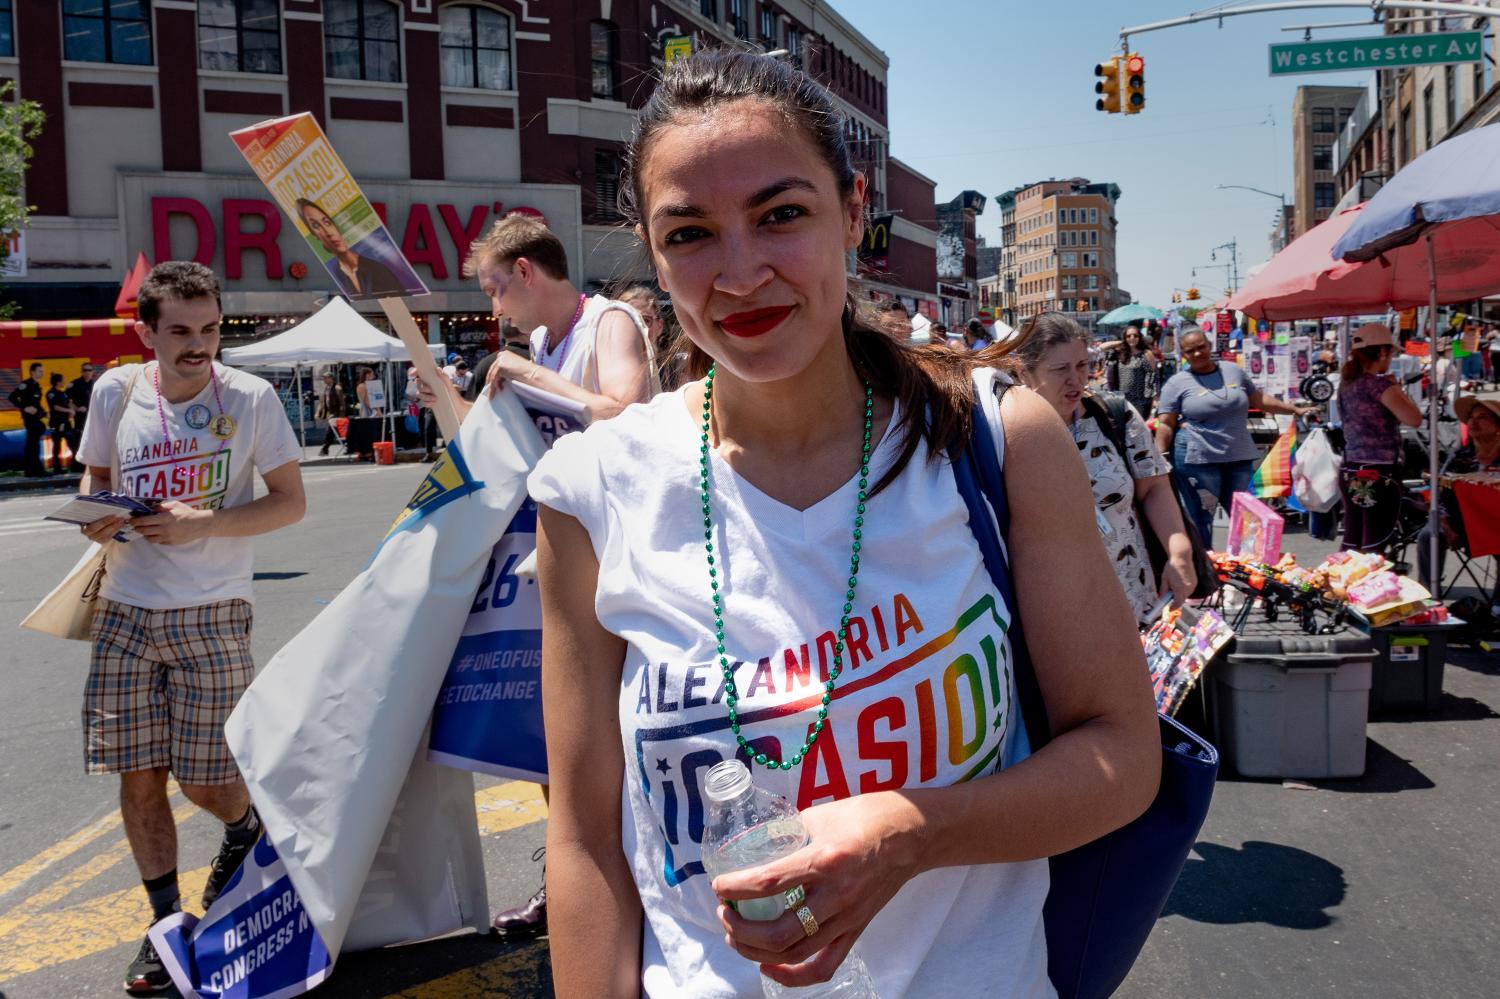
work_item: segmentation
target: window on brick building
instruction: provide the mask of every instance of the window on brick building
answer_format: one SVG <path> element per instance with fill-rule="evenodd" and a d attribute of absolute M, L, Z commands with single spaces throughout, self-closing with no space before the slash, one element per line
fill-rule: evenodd
<path fill-rule="evenodd" d="M 63 0 L 62 9 L 65 60 L 142 65 L 150 65 L 152 61 L 151 4 L 146 0 L 113 0 L 107 4 L 99 0 Z"/>
<path fill-rule="evenodd" d="M 1434 86 L 1430 81 L 1424 88 L 1422 98 L 1424 125 L 1424 148 L 1432 148 L 1433 142 L 1434 128 L 1433 124 L 1434 108 L 1433 96 Z"/>
<path fill-rule="evenodd" d="M 0 56 L 14 56 L 14 39 L 13 0 L 0 0 Z"/>
<path fill-rule="evenodd" d="M 1444 125 L 1445 132 L 1451 130 L 1458 121 L 1458 90 L 1455 66 L 1449 65 L 1443 68 L 1445 87 L 1445 103 L 1446 117 Z"/>
<path fill-rule="evenodd" d="M 487 7 L 464 5 L 449 5 L 440 9 L 441 77 L 443 86 L 498 90 L 513 90 L 511 54 L 511 19 L 509 15 Z"/>
<path fill-rule="evenodd" d="M 1335 131 L 1335 112 L 1333 108 L 1320 108 L 1312 109 L 1311 119 L 1313 133 L 1331 133 Z"/>
<path fill-rule="evenodd" d="M 614 25 L 607 21 L 593 21 L 590 26 L 590 47 L 592 95 L 604 99 L 614 99 L 616 84 L 616 30 Z"/>
<path fill-rule="evenodd" d="M 762 4 L 759 13 L 759 28 L 761 41 L 769 47 L 776 47 L 778 40 L 778 20 L 776 12 L 767 5 Z"/>
<path fill-rule="evenodd" d="M 728 0 L 728 18 L 731 29 L 737 38 L 750 39 L 747 9 L 748 0 Z"/>
<path fill-rule="evenodd" d="M 1314 187 L 1314 209 L 1330 209 L 1334 207 L 1337 201 L 1336 186 L 1331 183 L 1316 183 Z"/>
<path fill-rule="evenodd" d="M 598 149 L 595 153 L 595 222 L 615 222 L 623 218 L 618 205 L 619 183 L 621 172 L 621 159 L 618 153 L 612 150 Z"/>
<path fill-rule="evenodd" d="M 279 14 L 277 0 L 198 0 L 198 37 L 199 67 L 203 69 L 260 73 L 281 73 Z"/>
<path fill-rule="evenodd" d="M 1074 252 L 1068 252 L 1060 254 L 1060 262 L 1059 266 L 1064 269 L 1075 269 L 1077 266 L 1078 255 Z"/>
<path fill-rule="evenodd" d="M 1313 148 L 1312 163 L 1314 171 L 1328 171 L 1332 169 L 1332 147 L 1326 146 Z"/>
<path fill-rule="evenodd" d="M 702 16 L 714 22 L 718 22 L 718 0 L 698 0 L 699 11 Z"/>
<path fill-rule="evenodd" d="M 324 35 L 326 75 L 332 78 L 390 82 L 401 82 L 400 49 L 400 8 L 389 0 L 324 0 Z"/>
<path fill-rule="evenodd" d="M 802 38 L 800 29 L 794 24 L 788 23 L 786 30 L 785 46 L 794 64 L 802 66 Z"/>

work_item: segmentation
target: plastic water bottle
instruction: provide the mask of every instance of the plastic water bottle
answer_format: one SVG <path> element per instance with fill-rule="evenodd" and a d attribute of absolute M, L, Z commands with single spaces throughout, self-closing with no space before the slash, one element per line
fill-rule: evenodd
<path fill-rule="evenodd" d="M 783 797 L 753 786 L 748 768 L 737 758 L 718 763 L 706 773 L 703 791 L 709 803 L 702 845 L 703 862 L 710 879 L 734 871 L 760 866 L 804 847 L 809 838 L 794 806 Z M 879 999 L 872 980 L 858 952 L 852 949 L 830 981 L 804 988 L 788 988 L 762 976 L 764 994 L 771 999 L 784 996 L 823 999 Z M 788 908 L 785 896 L 778 894 L 770 897 L 737 901 L 734 906 L 743 919 L 769 921 L 780 917 Z"/>

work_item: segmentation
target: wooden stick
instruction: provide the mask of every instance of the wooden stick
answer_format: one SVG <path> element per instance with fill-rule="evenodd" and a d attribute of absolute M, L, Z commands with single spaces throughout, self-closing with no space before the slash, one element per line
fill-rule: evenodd
<path fill-rule="evenodd" d="M 451 397 L 444 384 L 447 378 L 434 362 L 428 343 L 423 339 L 414 319 L 402 297 L 382 297 L 377 300 L 411 355 L 418 374 L 434 391 L 437 401 L 435 413 L 444 440 L 450 442 L 457 440 L 460 422 Z"/>

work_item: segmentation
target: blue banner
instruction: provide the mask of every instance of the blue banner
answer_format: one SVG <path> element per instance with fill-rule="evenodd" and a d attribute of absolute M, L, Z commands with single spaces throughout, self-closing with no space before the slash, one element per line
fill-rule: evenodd
<path fill-rule="evenodd" d="M 332 972 L 333 960 L 309 918 L 273 845 L 262 835 L 239 869 L 202 919 L 188 913 L 178 913 L 153 925 L 149 934 L 175 986 L 185 999 L 279 999 L 300 995 L 320 984 Z"/>
<path fill-rule="evenodd" d="M 535 552 L 537 508 L 529 498 L 517 513 L 492 553 L 471 605 L 469 616 L 434 705 L 428 755 L 433 762 L 477 772 L 545 783 L 547 778 L 541 699 L 541 612 L 535 577 L 516 572 Z M 560 435 L 583 429 L 575 413 L 561 412 L 538 399 L 526 398 L 526 408 L 548 446 Z"/>

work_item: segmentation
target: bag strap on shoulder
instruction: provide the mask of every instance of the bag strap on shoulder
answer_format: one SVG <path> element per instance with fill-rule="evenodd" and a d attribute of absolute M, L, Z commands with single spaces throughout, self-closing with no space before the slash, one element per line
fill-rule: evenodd
<path fill-rule="evenodd" d="M 993 383 L 984 383 L 975 406 L 972 434 L 965 449 L 956 456 L 953 466 L 959 492 L 969 512 L 969 523 L 987 570 L 1010 615 L 1009 636 L 1019 700 L 1029 746 L 1034 753 L 1050 739 L 1050 729 L 1043 700 L 1027 647 L 1005 543 L 1010 523 L 1010 512 L 1000 457 L 1002 444 L 993 420 L 986 412 L 983 397 L 985 391 L 993 392 Z"/>

